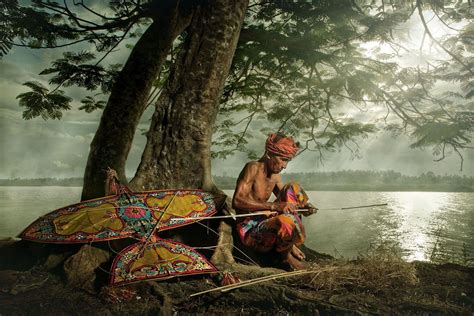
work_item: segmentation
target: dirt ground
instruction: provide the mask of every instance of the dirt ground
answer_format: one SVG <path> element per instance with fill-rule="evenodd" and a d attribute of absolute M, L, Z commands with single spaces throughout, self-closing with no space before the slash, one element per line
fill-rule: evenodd
<path fill-rule="evenodd" d="M 86 248 L 31 244 L 26 242 L 5 241 L 0 244 L 0 315 L 140 315 L 205 314 L 299 314 L 309 315 L 342 314 L 363 314 L 472 315 L 474 311 L 474 269 L 452 264 L 437 265 L 421 262 L 408 263 L 385 252 L 380 252 L 352 261 L 331 259 L 323 256 L 311 258 L 310 266 L 304 274 L 276 279 L 224 292 L 216 291 L 192 297 L 189 295 L 219 286 L 220 274 L 177 278 L 159 282 L 149 281 L 116 288 L 105 286 L 107 278 L 106 264 L 96 259 L 103 255 L 102 261 L 108 260 L 108 255 L 101 249 L 87 248 L 92 257 L 87 257 L 87 263 L 96 262 L 97 266 L 91 264 L 82 271 L 70 271 L 75 264 L 69 259 L 73 253 L 82 252 Z M 285 272 L 275 268 L 264 268 L 239 264 L 221 267 L 221 271 L 229 272 L 243 281 Z"/>

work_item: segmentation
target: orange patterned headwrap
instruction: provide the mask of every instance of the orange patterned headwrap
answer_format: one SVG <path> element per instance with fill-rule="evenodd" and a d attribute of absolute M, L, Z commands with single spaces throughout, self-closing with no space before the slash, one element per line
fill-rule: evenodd
<path fill-rule="evenodd" d="M 299 148 L 297 142 L 296 144 L 292 137 L 286 137 L 276 133 L 272 133 L 267 137 L 265 148 L 267 152 L 273 154 L 290 159 L 292 159 L 296 154 Z"/>

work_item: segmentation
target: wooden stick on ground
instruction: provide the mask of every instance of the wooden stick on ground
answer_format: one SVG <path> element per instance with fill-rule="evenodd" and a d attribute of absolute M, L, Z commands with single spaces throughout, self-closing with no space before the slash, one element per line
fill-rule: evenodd
<path fill-rule="evenodd" d="M 319 271 L 311 270 L 298 270 L 300 271 L 285 272 L 277 274 L 266 276 L 261 277 L 249 280 L 246 280 L 239 283 L 223 286 L 211 289 L 196 293 L 190 295 L 190 297 L 196 296 L 211 292 L 217 291 L 226 292 L 238 288 L 250 285 L 252 285 L 280 278 L 295 276 L 300 275 L 313 273 L 317 273 Z"/>

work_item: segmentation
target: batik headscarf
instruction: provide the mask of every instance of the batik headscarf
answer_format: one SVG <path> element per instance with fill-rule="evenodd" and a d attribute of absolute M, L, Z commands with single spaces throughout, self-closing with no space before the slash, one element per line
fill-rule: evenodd
<path fill-rule="evenodd" d="M 265 149 L 269 153 L 280 156 L 285 158 L 292 159 L 296 154 L 299 148 L 297 143 L 293 139 L 292 137 L 287 137 L 277 133 L 273 133 L 269 135 L 266 141 Z"/>

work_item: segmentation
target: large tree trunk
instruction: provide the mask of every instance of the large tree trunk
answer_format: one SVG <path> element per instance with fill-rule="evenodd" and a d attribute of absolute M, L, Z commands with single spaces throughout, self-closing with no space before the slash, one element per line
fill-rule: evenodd
<path fill-rule="evenodd" d="M 99 126 L 91 145 L 84 177 L 84 185 L 82 195 L 82 200 L 103 196 L 104 192 L 105 168 L 110 167 L 116 170 L 120 179 L 125 182 L 125 165 L 139 120 L 145 109 L 147 101 L 153 82 L 156 78 L 164 61 L 168 54 L 176 37 L 183 31 L 190 21 L 190 10 L 179 5 L 180 1 L 167 0 L 161 1 L 157 4 L 155 21 L 149 27 L 135 45 L 126 63 L 120 73 L 115 83 L 106 107 L 103 112 Z"/>
<path fill-rule="evenodd" d="M 147 144 L 135 177 L 131 183 L 132 187 L 138 190 L 162 188 L 200 188 L 211 191 L 215 190 L 211 175 L 210 147 L 214 124 L 218 110 L 222 89 L 232 61 L 248 0 L 214 0 L 205 2 L 194 13 L 192 22 L 187 31 L 187 35 L 182 53 L 173 68 L 166 86 L 157 102 L 150 129 L 147 135 Z"/>

